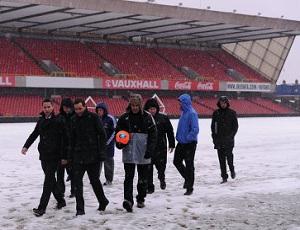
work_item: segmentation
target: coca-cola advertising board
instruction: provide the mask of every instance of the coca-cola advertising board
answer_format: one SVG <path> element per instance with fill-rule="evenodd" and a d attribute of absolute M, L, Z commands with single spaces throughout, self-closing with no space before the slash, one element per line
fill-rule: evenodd
<path fill-rule="evenodd" d="M 15 76 L 0 76 L 0 87 L 14 87 L 15 85 Z"/>
<path fill-rule="evenodd" d="M 219 85 L 218 83 L 210 82 L 189 81 L 182 81 L 170 80 L 169 83 L 169 90 L 183 90 L 202 91 L 218 91 L 219 89 Z"/>
<path fill-rule="evenodd" d="M 160 85 L 160 80 L 146 80 L 126 79 L 104 79 L 103 82 L 103 88 L 108 89 L 132 89 L 151 90 L 158 90 L 161 88 Z"/>

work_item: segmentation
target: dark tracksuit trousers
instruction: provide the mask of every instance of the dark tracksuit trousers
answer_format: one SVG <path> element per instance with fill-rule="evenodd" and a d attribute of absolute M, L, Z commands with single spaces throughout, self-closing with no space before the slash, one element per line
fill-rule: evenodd
<path fill-rule="evenodd" d="M 134 204 L 133 195 L 133 183 L 135 172 L 135 168 L 137 167 L 138 176 L 138 180 L 137 187 L 138 194 L 136 197 L 137 202 L 144 202 L 145 200 L 147 189 L 148 168 L 148 164 L 138 164 L 124 163 L 125 176 L 124 185 L 124 199 L 129 201 L 133 204 Z"/>
<path fill-rule="evenodd" d="M 234 157 L 232 152 L 233 150 L 233 148 L 222 148 L 217 150 L 218 154 L 218 156 L 221 172 L 221 176 L 223 179 L 227 179 L 228 177 L 226 166 L 226 159 L 228 164 L 230 172 L 234 172 L 234 168 L 233 161 Z"/>
<path fill-rule="evenodd" d="M 151 160 L 154 162 L 148 165 L 148 191 L 154 191 L 155 189 L 155 187 L 153 181 L 153 175 L 154 165 L 157 170 L 158 175 L 158 179 L 161 181 L 165 181 L 165 174 L 166 166 L 166 162 L 165 158 L 163 158 L 159 159 Z"/>
<path fill-rule="evenodd" d="M 185 180 L 185 185 L 187 189 L 187 191 L 193 191 L 194 179 L 194 170 L 195 172 L 194 165 L 194 158 L 197 144 L 196 140 L 192 142 L 187 144 L 182 144 L 178 143 L 175 149 L 174 157 L 173 162 L 174 165 Z M 185 165 L 184 166 L 183 161 L 185 161 Z"/>

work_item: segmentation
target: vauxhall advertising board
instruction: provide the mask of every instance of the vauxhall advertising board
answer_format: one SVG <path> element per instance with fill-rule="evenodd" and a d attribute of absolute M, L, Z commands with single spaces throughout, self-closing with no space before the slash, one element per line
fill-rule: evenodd
<path fill-rule="evenodd" d="M 160 80 L 151 80 L 121 79 L 107 79 L 103 80 L 103 88 L 106 89 L 128 89 L 153 90 L 158 90 L 162 89 L 161 82 Z M 168 90 L 191 90 L 196 91 L 194 90 L 207 91 L 215 91 L 219 90 L 219 83 L 209 82 L 187 81 L 182 80 L 180 81 L 172 80 L 167 81 L 169 82 Z"/>
<path fill-rule="evenodd" d="M 0 87 L 15 87 L 15 76 L 0 76 Z"/>
<path fill-rule="evenodd" d="M 144 90 L 158 90 L 161 88 L 160 85 L 160 80 L 146 80 L 126 79 L 104 79 L 103 82 L 103 88 L 106 89 L 134 89 L 139 90 L 137 89 Z"/>

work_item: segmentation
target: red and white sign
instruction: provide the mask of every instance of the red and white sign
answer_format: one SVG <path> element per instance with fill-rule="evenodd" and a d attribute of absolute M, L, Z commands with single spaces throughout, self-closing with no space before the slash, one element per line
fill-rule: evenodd
<path fill-rule="evenodd" d="M 0 76 L 0 87 L 14 87 L 15 85 L 15 76 Z"/>
<path fill-rule="evenodd" d="M 207 82 L 189 81 L 180 81 L 170 80 L 169 83 L 169 90 L 184 90 L 203 91 L 215 91 L 219 90 L 219 83 L 211 82 Z"/>
<path fill-rule="evenodd" d="M 160 89 L 160 81 L 158 80 L 148 80 L 122 79 L 105 79 L 103 82 L 103 88 L 108 89 L 138 89 L 147 90 Z"/>

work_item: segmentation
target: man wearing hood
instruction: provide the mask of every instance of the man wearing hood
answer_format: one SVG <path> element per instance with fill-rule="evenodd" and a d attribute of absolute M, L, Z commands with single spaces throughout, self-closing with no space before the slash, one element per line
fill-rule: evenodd
<path fill-rule="evenodd" d="M 130 99 L 125 113 L 118 119 L 116 133 L 122 130 L 128 132 L 130 136 L 129 141 L 126 145 L 118 142 L 116 142 L 116 146 L 118 149 L 122 149 L 122 161 L 124 165 L 125 174 L 124 187 L 124 196 L 123 207 L 128 212 L 132 212 L 132 208 L 134 203 L 133 192 L 133 183 L 136 167 L 138 172 L 137 187 L 137 193 L 136 199 L 138 208 L 144 208 L 146 204 L 144 204 L 147 193 L 147 188 L 148 166 L 151 162 L 151 157 L 154 153 L 157 140 L 157 131 L 154 119 L 148 112 L 143 110 L 141 95 L 135 94 Z"/>
<path fill-rule="evenodd" d="M 102 120 L 103 125 L 106 132 L 107 138 L 107 143 L 106 154 L 104 164 L 104 173 L 106 180 L 103 185 L 111 185 L 113 180 L 114 172 L 114 162 L 115 142 L 115 136 L 116 120 L 113 116 L 108 113 L 108 109 L 106 104 L 105 102 L 101 102 L 96 105 L 96 112 L 100 117 Z M 100 166 L 99 176 L 100 174 L 101 176 L 102 167 L 103 163 L 101 161 Z"/>
<path fill-rule="evenodd" d="M 59 187 L 64 194 L 65 192 L 65 184 L 64 180 L 65 176 L 65 171 L 66 169 L 68 176 L 66 181 L 70 181 L 71 187 L 70 193 L 71 191 L 71 193 L 69 197 L 71 198 L 75 196 L 74 186 L 73 179 L 72 168 L 70 163 L 66 164 L 68 165 L 62 165 L 60 164 L 57 171 L 57 182 Z M 57 115 L 64 119 L 64 120 L 67 126 L 69 132 L 71 128 L 71 117 L 75 114 L 74 105 L 73 101 L 69 98 L 63 98 L 61 102 L 60 109 L 60 113 Z"/>
<path fill-rule="evenodd" d="M 51 194 L 52 192 L 57 202 L 56 209 L 60 209 L 66 206 L 66 203 L 62 193 L 57 184 L 55 174 L 59 165 L 60 164 L 67 165 L 67 148 L 69 144 L 68 133 L 67 128 L 64 122 L 60 117 L 55 115 L 52 101 L 49 99 L 44 99 L 42 103 L 42 109 L 41 116 L 38 121 L 33 131 L 28 138 L 25 143 L 21 151 L 25 155 L 30 147 L 39 135 L 40 139 L 38 146 L 39 157 L 44 175 L 43 191 L 40 200 L 39 206 L 33 209 L 33 213 L 37 216 L 42 216 L 46 211 L 47 206 L 49 202 Z"/>
<path fill-rule="evenodd" d="M 234 157 L 232 152 L 234 147 L 234 139 L 236 134 L 238 130 L 238 124 L 237 115 L 234 110 L 229 108 L 230 104 L 229 99 L 225 96 L 221 96 L 218 101 L 217 105 L 219 109 L 215 110 L 212 115 L 211 130 L 214 148 L 217 149 L 219 162 L 221 171 L 221 175 L 222 179 L 221 183 L 226 183 L 228 178 L 226 166 L 226 159 L 231 173 L 231 177 L 233 180 L 236 176 L 233 161 Z"/>
<path fill-rule="evenodd" d="M 176 135 L 177 144 L 175 150 L 174 158 L 173 163 L 181 175 L 185 179 L 183 188 L 187 190 L 183 195 L 190 195 L 193 193 L 194 179 L 195 178 L 194 173 L 194 158 L 197 145 L 199 129 L 198 119 L 198 115 L 192 106 L 191 97 L 187 94 L 182 94 L 178 99 L 182 113 L 179 120 Z M 184 166 L 183 161 L 186 161 Z"/>
<path fill-rule="evenodd" d="M 152 99 L 147 100 L 144 107 L 144 110 L 148 111 L 153 117 L 155 121 L 157 129 L 157 139 L 156 148 L 153 154 L 151 159 L 151 163 L 148 167 L 148 184 L 147 193 L 150 194 L 155 191 L 155 187 L 153 181 L 153 164 L 156 168 L 158 173 L 158 178 L 160 182 L 160 187 L 163 191 L 166 188 L 165 175 L 166 166 L 167 162 L 167 155 L 168 149 L 171 154 L 175 147 L 175 141 L 173 127 L 170 120 L 166 114 L 160 112 L 160 109 L 157 101 L 153 97 Z M 169 149 L 167 144 L 169 143 Z"/>

